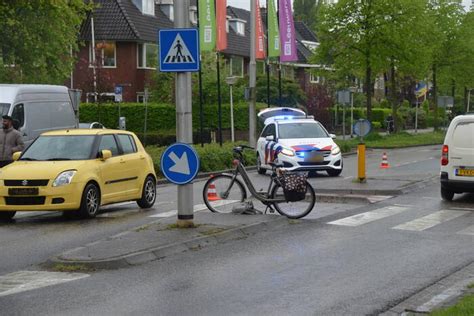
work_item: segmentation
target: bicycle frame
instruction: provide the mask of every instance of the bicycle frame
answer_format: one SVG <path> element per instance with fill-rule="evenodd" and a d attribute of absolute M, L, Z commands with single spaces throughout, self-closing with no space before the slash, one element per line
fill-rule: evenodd
<path fill-rule="evenodd" d="M 271 179 L 267 191 L 266 196 L 263 195 L 256 190 L 251 181 L 244 166 L 240 160 L 239 161 L 234 170 L 232 174 L 232 180 L 230 185 L 228 189 L 224 194 L 228 194 L 228 192 L 232 187 L 237 178 L 238 174 L 240 174 L 251 194 L 253 196 L 264 204 L 267 205 L 282 202 L 286 202 L 285 198 L 277 199 L 273 199 L 269 198 L 272 190 L 275 185 L 276 174 L 274 172 L 271 176 Z"/>

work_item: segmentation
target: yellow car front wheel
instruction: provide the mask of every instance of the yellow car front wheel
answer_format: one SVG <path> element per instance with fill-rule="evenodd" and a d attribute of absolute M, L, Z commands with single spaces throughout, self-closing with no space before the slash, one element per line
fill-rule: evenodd
<path fill-rule="evenodd" d="M 85 218 L 91 218 L 95 217 L 98 213 L 100 205 L 100 192 L 96 184 L 92 183 L 88 183 L 83 192 L 80 209 L 78 211 L 80 217 Z"/>

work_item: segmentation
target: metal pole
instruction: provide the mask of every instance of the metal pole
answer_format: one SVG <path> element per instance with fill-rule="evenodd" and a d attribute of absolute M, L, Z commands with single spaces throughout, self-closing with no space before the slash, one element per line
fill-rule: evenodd
<path fill-rule="evenodd" d="M 216 52 L 216 57 L 217 77 L 217 84 L 218 104 L 218 131 L 219 143 L 221 147 L 223 142 L 222 137 L 222 101 L 221 97 L 220 80 L 220 69 L 219 56 L 219 52 Z"/>
<path fill-rule="evenodd" d="M 270 107 L 270 75 L 269 70 L 270 72 L 270 68 L 269 61 L 270 63 L 269 54 L 269 39 L 268 35 L 269 23 L 269 16 L 268 12 L 269 12 L 268 8 L 269 8 L 268 4 L 268 0 L 266 2 L 266 12 L 267 16 L 266 21 L 267 21 L 266 34 L 267 39 L 266 52 L 266 60 L 265 67 L 267 83 L 267 107 Z"/>
<path fill-rule="evenodd" d="M 468 89 L 468 94 L 467 107 L 467 111 L 465 112 L 469 112 L 470 110 L 470 98 L 471 90 L 473 89 Z"/>
<path fill-rule="evenodd" d="M 192 144 L 192 101 L 191 76 L 190 72 L 176 73 L 175 95 L 176 101 L 177 141 L 183 143 Z M 193 210 L 193 183 L 182 185 L 178 185 L 177 191 L 178 195 L 178 203 L 177 226 L 182 228 L 194 226 L 193 219 L 194 219 Z M 189 12 L 190 0 L 181 0 L 179 5 L 174 6 L 175 19 L 174 24 L 175 28 L 184 28 L 189 27 Z"/>
<path fill-rule="evenodd" d="M 93 77 L 94 97 L 94 102 L 97 103 L 97 85 L 96 66 L 96 59 L 95 48 L 96 50 L 95 43 L 95 38 L 94 23 L 93 12 L 91 12 L 91 28 L 92 52 L 92 61 Z M 99 120 L 100 118 L 100 110 L 99 112 Z"/>
<path fill-rule="evenodd" d="M 278 81 L 279 99 L 279 106 L 282 107 L 282 86 L 281 67 L 281 63 L 279 63 L 278 72 Z"/>
<path fill-rule="evenodd" d="M 201 147 L 204 147 L 203 128 L 203 98 L 202 77 L 202 71 L 200 66 L 199 69 L 198 75 L 199 87 L 199 100 L 200 120 L 200 137 Z M 200 19 L 199 4 L 197 4 L 197 17 L 198 19 L 197 24 L 198 30 L 200 27 Z M 199 57 L 200 58 L 200 62 L 202 62 L 201 53 Z"/>
<path fill-rule="evenodd" d="M 419 108 L 418 102 L 418 98 L 415 94 L 416 102 L 415 118 L 415 133 L 417 133 L 418 123 L 418 106 Z"/>
<path fill-rule="evenodd" d="M 353 138 L 353 103 L 354 93 L 352 92 L 350 92 L 351 102 L 351 115 L 350 132 L 351 133 L 350 137 Z"/>
<path fill-rule="evenodd" d="M 145 88 L 144 93 L 144 100 L 145 110 L 144 127 L 144 146 L 146 146 L 147 129 L 147 125 L 148 107 L 147 105 L 148 101 L 148 90 L 149 89 Z"/>
<path fill-rule="evenodd" d="M 230 109 L 231 127 L 231 141 L 234 142 L 235 142 L 235 138 L 234 123 L 233 106 L 233 97 L 232 84 L 229 85 L 230 91 Z"/>
<path fill-rule="evenodd" d="M 344 102 L 343 107 L 343 140 L 347 139 L 346 138 L 345 125 L 345 120 L 346 106 Z"/>
<path fill-rule="evenodd" d="M 251 0 L 250 3 L 251 7 L 250 28 L 251 29 L 250 36 L 250 52 L 249 75 L 250 100 L 249 105 L 249 144 L 252 148 L 256 146 L 256 54 L 255 50 L 256 46 L 256 0 Z"/>

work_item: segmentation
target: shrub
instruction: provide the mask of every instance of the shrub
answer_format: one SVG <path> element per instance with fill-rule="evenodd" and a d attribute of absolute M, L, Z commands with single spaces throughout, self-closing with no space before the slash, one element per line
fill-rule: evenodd
<path fill-rule="evenodd" d="M 382 127 L 382 123 L 380 122 L 375 121 L 373 122 L 372 123 L 372 128 L 375 129 L 381 129 Z"/>

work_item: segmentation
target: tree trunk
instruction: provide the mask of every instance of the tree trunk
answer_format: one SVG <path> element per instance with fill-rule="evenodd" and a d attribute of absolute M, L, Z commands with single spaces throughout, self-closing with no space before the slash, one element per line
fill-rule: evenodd
<path fill-rule="evenodd" d="M 432 69 L 433 73 L 433 94 L 432 98 L 434 114 L 434 122 L 433 120 L 434 129 L 437 130 L 438 128 L 438 114 L 437 95 L 437 70 L 436 65 L 433 65 Z"/>
<path fill-rule="evenodd" d="M 392 59 L 391 63 L 390 76 L 390 95 L 392 111 L 392 115 L 394 122 L 394 130 L 396 131 L 398 130 L 397 109 L 397 96 L 396 89 L 395 70 L 395 66 Z"/>
<path fill-rule="evenodd" d="M 367 62 L 366 75 L 366 83 L 365 81 L 366 89 L 366 94 L 367 98 L 366 102 L 367 112 L 367 120 L 371 121 L 372 99 L 371 101 L 372 96 L 372 92 L 371 81 L 372 70 L 369 62 Z"/>

